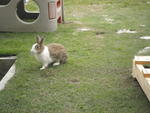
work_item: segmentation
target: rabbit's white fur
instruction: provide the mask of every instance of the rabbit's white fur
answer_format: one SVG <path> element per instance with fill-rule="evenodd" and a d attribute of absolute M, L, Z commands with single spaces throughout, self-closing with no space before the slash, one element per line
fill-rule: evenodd
<path fill-rule="evenodd" d="M 50 58 L 50 53 L 47 46 L 44 46 L 44 50 L 39 54 L 36 54 L 37 50 L 36 52 L 35 47 L 37 44 L 34 44 L 32 47 L 31 52 L 34 53 L 35 58 L 44 65 L 39 69 L 41 70 L 45 69 L 49 64 L 53 62 L 51 56 Z"/>

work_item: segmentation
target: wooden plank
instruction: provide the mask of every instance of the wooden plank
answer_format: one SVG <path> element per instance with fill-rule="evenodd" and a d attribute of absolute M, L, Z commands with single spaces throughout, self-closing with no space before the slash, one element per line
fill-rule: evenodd
<path fill-rule="evenodd" d="M 133 58 L 132 70 L 132 77 L 135 78 L 136 78 L 137 73 L 136 75 L 136 69 L 135 60 Z"/>
<path fill-rule="evenodd" d="M 150 77 L 150 69 L 145 69 L 143 70 L 144 76 L 145 77 Z"/>
<path fill-rule="evenodd" d="M 136 65 L 136 78 L 140 85 L 147 97 L 150 102 L 150 79 L 144 77 L 143 75 L 143 71 L 141 70 L 143 70 L 143 66 L 141 65 Z"/>
<path fill-rule="evenodd" d="M 135 64 L 150 64 L 150 56 L 135 56 L 134 61 L 135 59 Z"/>
<path fill-rule="evenodd" d="M 150 77 L 150 69 L 145 69 L 143 65 L 138 65 L 138 67 L 143 74 L 144 77 Z"/>
<path fill-rule="evenodd" d="M 150 86 L 150 78 L 145 78 L 147 81 Z"/>

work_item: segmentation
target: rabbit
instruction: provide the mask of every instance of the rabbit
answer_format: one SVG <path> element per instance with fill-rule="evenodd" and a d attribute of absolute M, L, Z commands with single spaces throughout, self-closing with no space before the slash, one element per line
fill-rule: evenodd
<path fill-rule="evenodd" d="M 36 39 L 36 43 L 32 46 L 31 51 L 31 52 L 35 57 L 38 61 L 42 63 L 42 68 L 41 66 L 40 70 L 43 70 L 48 67 L 49 64 L 53 64 L 51 65 L 55 66 L 66 63 L 68 55 L 67 57 L 67 51 L 63 45 L 56 43 L 51 43 L 47 45 L 45 45 L 43 44 L 44 38 L 43 38 L 39 36 L 37 36 Z"/>

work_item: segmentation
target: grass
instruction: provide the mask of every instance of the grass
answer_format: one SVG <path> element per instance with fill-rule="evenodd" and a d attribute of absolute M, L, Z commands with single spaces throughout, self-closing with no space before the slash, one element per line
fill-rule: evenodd
<path fill-rule="evenodd" d="M 37 3 L 33 0 L 29 0 L 29 2 L 25 4 L 25 10 L 29 11 L 30 12 L 39 12 L 39 7 Z"/>
<path fill-rule="evenodd" d="M 0 54 L 17 54 L 18 59 L 16 63 L 17 69 L 16 76 L 11 79 L 4 90 L 0 92 L 0 109 L 1 113 L 149 113 L 150 111 L 149 102 L 139 85 L 131 76 L 132 70 L 132 60 L 139 50 L 149 45 L 150 41 L 148 40 L 142 40 L 138 38 L 141 36 L 150 36 L 149 10 L 150 12 L 149 4 L 146 4 L 147 0 L 125 0 L 127 1 L 118 0 L 65 0 L 65 19 L 68 24 L 60 24 L 57 31 L 52 33 L 0 33 Z M 39 70 L 41 64 L 36 61 L 30 54 L 30 49 L 34 42 L 37 34 L 45 37 L 45 43 L 55 42 L 63 44 L 67 48 L 69 56 L 67 64 L 56 67 L 51 67 L 43 71 Z M 137 30 L 139 32 L 135 34 L 116 34 L 116 31 L 123 28 Z M 90 31 L 82 32 L 78 30 L 80 28 L 90 28 Z M 115 19 L 112 23 L 106 22 L 105 17 Z M 144 23 L 145 27 L 141 27 Z"/>

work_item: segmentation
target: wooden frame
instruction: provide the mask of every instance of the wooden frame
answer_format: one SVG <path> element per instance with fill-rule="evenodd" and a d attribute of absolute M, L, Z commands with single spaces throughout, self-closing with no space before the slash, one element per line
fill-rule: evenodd
<path fill-rule="evenodd" d="M 140 85 L 147 97 L 150 102 L 150 69 L 144 68 L 144 66 L 142 65 L 146 64 L 150 64 L 150 56 L 135 56 L 135 58 L 133 60 L 133 68 L 132 72 L 133 72 L 132 74 L 134 78 L 136 78 Z"/>

